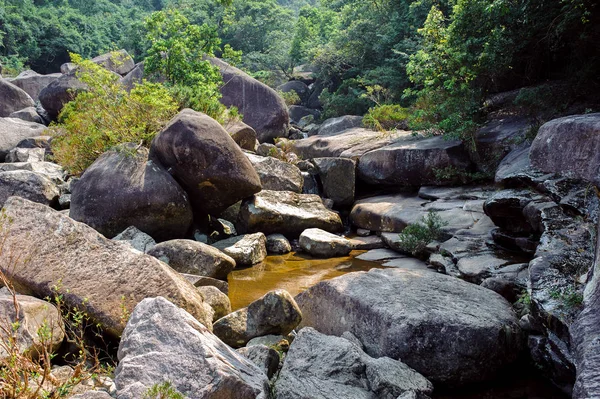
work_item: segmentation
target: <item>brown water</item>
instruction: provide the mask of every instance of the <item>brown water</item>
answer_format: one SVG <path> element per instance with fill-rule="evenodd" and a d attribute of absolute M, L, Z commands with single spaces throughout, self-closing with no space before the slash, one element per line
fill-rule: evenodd
<path fill-rule="evenodd" d="M 337 277 L 350 272 L 361 271 L 367 271 L 373 268 L 382 268 L 380 263 L 355 259 L 355 257 L 367 251 L 354 251 L 347 257 L 328 259 L 315 259 L 303 254 L 293 253 L 281 256 L 270 256 L 262 263 L 246 269 L 236 269 L 228 275 L 229 289 L 229 294 L 233 311 L 244 307 L 273 289 L 284 289 L 294 296 L 321 281 Z"/>

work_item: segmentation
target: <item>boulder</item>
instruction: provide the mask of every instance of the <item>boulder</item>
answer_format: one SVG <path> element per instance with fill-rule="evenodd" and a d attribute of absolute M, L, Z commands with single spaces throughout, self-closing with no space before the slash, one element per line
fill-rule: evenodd
<path fill-rule="evenodd" d="M 56 206 L 60 192 L 57 185 L 45 176 L 39 173 L 23 170 L 16 170 L 14 171 L 0 172 L 0 206 L 2 206 L 9 197 L 16 196 L 24 198 L 34 202 L 51 206 Z"/>
<path fill-rule="evenodd" d="M 320 125 L 321 126 L 309 135 L 321 135 L 325 136 L 333 134 L 342 132 L 349 129 L 358 128 L 362 127 L 363 117 L 361 116 L 346 115 L 340 117 L 327 119 Z"/>
<path fill-rule="evenodd" d="M 284 235 L 280 234 L 272 234 L 266 237 L 266 245 L 267 253 L 273 255 L 280 255 L 289 253 L 292 249 L 290 243 Z"/>
<path fill-rule="evenodd" d="M 335 205 L 340 206 L 345 206 L 352 205 L 354 201 L 356 177 L 356 162 L 350 159 L 338 158 L 314 158 L 313 162 L 318 172 L 323 188 L 323 196 L 334 201 Z"/>
<path fill-rule="evenodd" d="M 25 91 L 11 83 L 6 79 L 0 78 L 0 117 L 7 117 L 14 112 L 25 108 L 34 106 L 35 104 L 33 100 Z"/>
<path fill-rule="evenodd" d="M 227 124 L 225 128 L 232 138 L 239 146 L 241 149 L 249 151 L 255 151 L 257 144 L 257 136 L 256 132 L 253 128 L 242 122 L 238 120 L 238 122 Z"/>
<path fill-rule="evenodd" d="M 158 244 L 148 252 L 148 254 L 164 262 L 178 272 L 183 273 L 226 280 L 228 274 L 236 267 L 236 261 L 229 256 L 215 248 L 197 241 L 182 239 L 177 239 L 163 242 Z"/>
<path fill-rule="evenodd" d="M 56 184 L 63 185 L 66 174 L 62 167 L 56 164 L 49 162 L 16 162 L 14 163 L 0 163 L 0 172 L 17 171 L 30 171 L 46 177 Z"/>
<path fill-rule="evenodd" d="M 77 78 L 75 70 L 60 77 L 51 83 L 40 92 L 39 96 L 39 100 L 44 109 L 47 111 L 48 117 L 52 120 L 56 120 L 58 116 L 65 104 L 73 100 L 80 91 L 86 90 L 87 86 Z"/>
<path fill-rule="evenodd" d="M 84 173 L 74 188 L 71 200 L 70 216 L 75 220 L 85 223 L 94 228 L 107 237 L 112 238 L 130 226 L 134 226 L 159 241 L 182 237 L 187 233 L 192 221 L 192 211 L 186 194 L 177 183 L 162 166 L 153 160 L 148 160 L 148 150 L 131 143 L 120 146 L 101 155 Z"/>
<path fill-rule="evenodd" d="M 9 117 L 23 120 L 27 122 L 31 122 L 39 124 L 44 124 L 44 120 L 37 112 L 36 108 L 32 106 L 33 107 L 29 107 L 10 113 Z"/>
<path fill-rule="evenodd" d="M 41 148 L 22 148 L 16 147 L 9 151 L 5 159 L 5 163 L 11 163 L 28 162 L 33 163 L 44 162 L 45 158 L 45 149 Z"/>
<path fill-rule="evenodd" d="M 128 74 L 130 72 L 135 68 L 135 64 L 133 58 L 128 54 L 126 50 L 120 49 L 122 50 L 114 51 L 95 57 L 91 61 L 111 71 L 123 76 Z"/>
<path fill-rule="evenodd" d="M 240 200 L 248 197 L 261 190 L 260 180 L 251 163 L 238 146 L 218 122 L 206 115 L 186 108 L 178 114 L 154 139 L 151 146 L 151 157 L 163 164 L 187 192 L 194 210 L 207 213 L 219 213 Z"/>
<path fill-rule="evenodd" d="M 280 233 L 289 236 L 298 236 L 305 230 L 309 228 L 318 228 L 330 232 L 341 232 L 343 227 L 340 217 L 337 213 L 327 209 L 320 198 L 316 195 L 300 194 L 289 192 L 264 190 L 242 203 L 239 217 L 240 225 L 247 232 L 262 232 L 266 234 Z"/>
<path fill-rule="evenodd" d="M 510 152 L 500 163 L 496 171 L 495 178 L 496 183 L 505 187 L 515 187 L 531 185 L 533 186 L 546 180 L 547 175 L 534 169 L 531 164 L 530 159 L 530 143 L 523 143 Z"/>
<path fill-rule="evenodd" d="M 120 79 L 121 84 L 125 87 L 125 89 L 129 92 L 138 84 L 142 83 L 144 76 L 144 62 L 135 65 L 133 69 Z"/>
<path fill-rule="evenodd" d="M 455 140 L 448 140 L 442 137 L 434 137 L 422 139 L 405 139 L 398 142 L 369 152 L 360 157 L 358 168 L 358 175 L 361 180 L 369 184 L 393 186 L 417 186 L 441 183 L 440 178 L 436 176 L 436 172 L 449 169 L 456 170 L 458 179 L 458 173 L 466 171 L 471 165 L 467 150 L 462 142 Z M 448 183 L 446 178 L 443 183 Z"/>
<path fill-rule="evenodd" d="M 261 184 L 264 190 L 281 191 L 290 191 L 298 193 L 302 193 L 304 181 L 300 170 L 295 166 L 289 163 L 281 161 L 272 157 L 265 157 L 246 153 L 246 155 L 254 167 L 260 178 Z"/>
<path fill-rule="evenodd" d="M 530 153 L 530 158 L 532 166 L 544 172 L 557 173 L 587 180 L 600 186 L 600 150 L 600 113 L 577 115 L 568 116 L 550 121 L 541 126 L 531 146 Z"/>
<path fill-rule="evenodd" d="M 76 70 L 77 66 L 74 63 L 69 62 L 62 64 L 60 67 L 60 72 L 64 75 L 68 74 Z"/>
<path fill-rule="evenodd" d="M 227 344 L 235 348 L 243 347 L 253 338 L 271 334 L 280 335 L 287 335 L 302 321 L 302 314 L 296 303 L 290 294 L 283 290 L 276 290 L 268 293 L 245 308 L 240 309 L 216 321 L 213 326 L 214 333 Z"/>
<path fill-rule="evenodd" d="M 475 143 L 477 150 L 477 160 L 478 166 L 481 170 L 494 172 L 501 160 L 510 152 L 518 146 L 518 143 L 525 141 L 527 133 L 532 127 L 533 122 L 529 117 L 517 116 L 504 116 L 499 118 L 495 118 L 489 121 L 475 133 Z"/>
<path fill-rule="evenodd" d="M 296 125 L 300 125 L 300 123 L 304 117 L 311 116 L 315 119 L 319 117 L 320 113 L 316 110 L 312 109 L 302 106 L 297 105 L 293 105 L 289 107 L 289 112 L 290 122 Z M 305 126 L 300 126 L 303 127 Z"/>
<path fill-rule="evenodd" d="M 339 335 L 348 330 L 361 341 L 369 355 L 377 358 L 385 356 L 402 361 L 435 383 L 457 386 L 493 378 L 500 369 L 516 360 L 522 347 L 522 334 L 510 304 L 495 292 L 442 274 L 399 269 L 373 270 L 366 272 L 356 272 L 322 282 L 310 288 L 296 297 L 303 314 L 302 326 L 310 326 L 325 334 Z"/>
<path fill-rule="evenodd" d="M 269 379 L 273 377 L 279 366 L 280 362 L 280 355 L 275 349 L 262 345 L 254 345 L 252 346 L 243 347 L 236 350 L 237 352 L 251 361 L 265 373 Z"/>
<path fill-rule="evenodd" d="M 28 138 L 39 136 L 41 136 L 46 128 L 46 126 L 37 123 L 27 122 L 20 119 L 12 118 L 0 118 L 0 161 L 4 161 L 6 154 L 21 141 Z"/>
<path fill-rule="evenodd" d="M 201 294 L 205 302 L 210 305 L 214 312 L 213 318 L 213 322 L 214 322 L 232 312 L 230 301 L 228 295 L 224 293 L 216 287 L 208 285 L 210 286 L 201 286 L 196 288 Z"/>
<path fill-rule="evenodd" d="M 12 84 L 20 88 L 24 91 L 35 101 L 37 101 L 42 90 L 63 75 L 60 73 L 56 73 L 45 75 L 39 74 L 31 70 L 23 71 L 15 78 L 11 80 Z"/>
<path fill-rule="evenodd" d="M 181 276 L 196 287 L 200 287 L 211 286 L 218 288 L 222 292 L 227 295 L 229 291 L 228 283 L 225 281 L 208 277 L 201 276 L 182 273 L 181 272 Z"/>
<path fill-rule="evenodd" d="M 129 243 L 133 248 L 143 253 L 146 253 L 156 246 L 155 240 L 147 234 L 138 229 L 135 226 L 131 226 L 113 238 L 113 240 L 117 241 L 121 241 Z"/>
<path fill-rule="evenodd" d="M 266 242 L 266 236 L 262 233 L 255 233 L 234 237 L 214 243 L 213 246 L 217 248 L 227 255 L 234 259 L 237 265 L 244 266 L 251 266 L 261 262 L 267 257 Z"/>
<path fill-rule="evenodd" d="M 121 339 L 118 354 L 119 363 L 115 373 L 115 381 L 117 388 L 117 397 L 121 399 L 138 399 L 144 397 L 144 393 L 155 384 L 170 382 L 174 390 L 189 398 L 214 398 L 267 399 L 269 390 L 268 379 L 257 366 L 231 349 L 211 333 L 210 329 L 193 318 L 190 314 L 161 297 L 144 299 L 134 310 Z"/>
<path fill-rule="evenodd" d="M 295 92 L 298 96 L 302 102 L 307 100 L 310 93 L 309 87 L 303 82 L 299 80 L 294 80 L 285 83 L 277 87 L 278 91 L 285 93 Z"/>
<path fill-rule="evenodd" d="M 346 339 L 322 334 L 309 326 L 300 331 L 291 346 L 275 385 L 276 399 L 335 399 L 339 398 L 366 399 L 396 399 L 404 393 L 415 393 L 417 398 L 425 399 L 433 392 L 433 385 L 424 377 L 403 363 L 388 357 L 373 358 L 366 354 L 359 345 Z"/>
<path fill-rule="evenodd" d="M 312 228 L 304 231 L 299 238 L 299 243 L 301 250 L 315 257 L 328 258 L 347 256 L 351 251 L 352 249 L 350 241 L 345 238 L 332 234 L 317 228 Z"/>
<path fill-rule="evenodd" d="M 222 95 L 221 102 L 228 107 L 235 106 L 243 116 L 243 122 L 255 129 L 259 142 L 269 142 L 278 137 L 287 137 L 289 126 L 289 117 L 287 107 L 284 101 L 274 90 L 238 69 L 219 59 L 213 58 L 209 61 L 220 69 L 224 84 L 220 90 Z"/>
<path fill-rule="evenodd" d="M 127 244 L 107 239 L 91 228 L 45 206 L 17 197 L 11 197 L 4 204 L 4 216 L 12 221 L 0 255 L 0 270 L 8 276 L 18 292 L 39 297 L 44 297 L 59 294 L 64 296 L 65 305 L 69 307 L 84 307 L 92 322 L 100 324 L 107 333 L 117 336 L 124 330 L 123 308 L 130 311 L 145 297 L 164 296 L 188 311 L 200 321 L 210 328 L 213 310 L 204 302 L 199 292 L 170 267 L 154 258 L 134 250 Z M 15 254 L 28 261 L 11 265 L 9 258 Z"/>
<path fill-rule="evenodd" d="M 44 352 L 44 348 L 49 354 L 55 351 L 63 342 L 65 329 L 61 314 L 55 306 L 48 302 L 30 296 L 20 295 L 0 295 L 0 321 L 2 325 L 0 336 L 3 342 L 0 346 L 0 359 L 5 361 L 10 354 L 8 350 L 15 349 L 18 354 L 29 354 L 33 359 Z M 15 322 L 19 323 L 15 330 L 4 330 L 4 328 L 9 327 Z M 9 333 L 16 340 L 9 343 Z M 48 333 L 47 337 L 39 335 Z"/>

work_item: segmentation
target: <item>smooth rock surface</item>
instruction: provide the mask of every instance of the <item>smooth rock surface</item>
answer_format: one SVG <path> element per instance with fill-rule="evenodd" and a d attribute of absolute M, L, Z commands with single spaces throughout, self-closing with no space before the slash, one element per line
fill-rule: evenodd
<path fill-rule="evenodd" d="M 25 108 L 34 106 L 35 104 L 33 100 L 25 91 L 11 83 L 7 80 L 0 77 L 0 117 L 7 117 L 14 112 Z"/>
<path fill-rule="evenodd" d="M 352 251 L 351 243 L 345 238 L 332 234 L 320 229 L 315 228 L 306 230 L 299 236 L 299 243 L 301 250 L 313 256 L 323 258 L 329 258 L 346 256 Z"/>
<path fill-rule="evenodd" d="M 227 124 L 225 128 L 232 138 L 242 149 L 250 151 L 255 151 L 257 144 L 257 136 L 256 132 L 253 128 L 242 122 L 238 122 Z"/>
<path fill-rule="evenodd" d="M 43 118 L 37 113 L 36 108 L 32 106 L 33 107 L 29 107 L 16 111 L 12 112 L 9 116 L 11 118 L 15 118 L 23 120 L 27 122 L 31 122 L 40 124 L 44 124 Z"/>
<path fill-rule="evenodd" d="M 279 255 L 290 253 L 292 249 L 290 244 L 287 238 L 281 234 L 272 234 L 266 237 L 267 240 L 266 245 L 268 254 Z"/>
<path fill-rule="evenodd" d="M 28 122 L 14 118 L 0 118 L 0 161 L 4 161 L 6 154 L 20 142 L 24 139 L 32 137 L 41 136 L 46 129 L 46 126 L 38 123 Z"/>
<path fill-rule="evenodd" d="M 266 242 L 266 236 L 262 233 L 255 233 L 240 236 L 232 237 L 228 239 L 216 242 L 212 245 L 219 249 L 235 260 L 236 264 L 242 266 L 251 266 L 261 262 L 267 257 Z"/>
<path fill-rule="evenodd" d="M 362 116 L 345 115 L 337 118 L 332 118 L 325 120 L 315 132 L 314 134 L 321 135 L 325 136 L 341 132 L 354 128 L 359 128 L 362 126 L 363 118 Z"/>
<path fill-rule="evenodd" d="M 318 172 L 323 188 L 323 196 L 334 201 L 337 206 L 348 206 L 354 203 L 356 176 L 356 163 L 352 159 L 336 158 L 314 158 L 313 162 Z"/>
<path fill-rule="evenodd" d="M 75 71 L 73 71 L 60 77 L 51 83 L 40 92 L 39 96 L 39 100 L 44 109 L 47 111 L 48 115 L 51 120 L 56 120 L 64 105 L 74 99 L 79 91 L 85 90 L 88 87 L 78 79 Z"/>
<path fill-rule="evenodd" d="M 263 190 L 282 191 L 289 191 L 298 193 L 302 193 L 304 181 L 300 170 L 295 166 L 289 163 L 281 161 L 272 157 L 264 157 L 247 153 L 246 155 L 259 175 Z"/>
<path fill-rule="evenodd" d="M 56 73 L 44 75 L 39 74 L 32 70 L 28 70 L 21 73 L 15 78 L 11 79 L 11 83 L 25 91 L 34 101 L 37 101 L 42 90 L 63 75 L 60 73 Z"/>

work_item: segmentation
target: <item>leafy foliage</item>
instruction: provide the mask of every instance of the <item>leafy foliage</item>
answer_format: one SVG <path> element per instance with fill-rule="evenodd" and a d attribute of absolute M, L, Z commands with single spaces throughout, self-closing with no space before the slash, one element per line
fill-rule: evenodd
<path fill-rule="evenodd" d="M 166 381 L 160 384 L 156 384 L 149 388 L 144 394 L 143 399 L 184 399 L 185 397 L 175 389 L 170 381 Z"/>
<path fill-rule="evenodd" d="M 442 228 L 447 224 L 437 213 L 431 211 L 418 222 L 419 223 L 409 224 L 399 235 L 400 240 L 399 242 L 400 248 L 405 252 L 415 256 L 422 254 L 428 244 L 433 241 L 442 238 L 443 234 Z"/>
<path fill-rule="evenodd" d="M 363 124 L 368 127 L 381 131 L 386 131 L 398 129 L 408 129 L 408 120 L 410 116 L 410 110 L 399 105 L 389 104 L 383 104 L 369 109 L 369 110 L 363 119 Z"/>

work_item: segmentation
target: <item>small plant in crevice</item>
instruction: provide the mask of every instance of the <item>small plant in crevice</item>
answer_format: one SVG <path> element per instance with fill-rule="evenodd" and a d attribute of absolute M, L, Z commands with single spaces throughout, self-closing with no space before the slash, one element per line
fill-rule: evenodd
<path fill-rule="evenodd" d="M 489 181 L 493 179 L 495 171 L 493 172 L 469 172 L 458 168 L 454 166 L 450 166 L 443 168 L 439 168 L 433 169 L 435 179 L 440 183 L 460 183 L 464 184 Z"/>
<path fill-rule="evenodd" d="M 155 384 L 147 390 L 144 394 L 143 399 L 185 399 L 185 396 L 179 392 L 173 386 L 169 380 L 164 382 Z"/>
<path fill-rule="evenodd" d="M 416 223 L 408 225 L 399 235 L 399 247 L 402 251 L 415 256 L 422 255 L 426 247 L 430 242 L 441 239 L 444 236 L 442 228 L 447 225 L 446 221 L 442 220 L 440 216 L 434 211 L 430 211 L 426 216 L 422 217 L 420 221 Z"/>
<path fill-rule="evenodd" d="M 562 306 L 569 310 L 577 309 L 582 306 L 583 302 L 583 294 L 574 287 L 568 287 L 564 288 L 555 288 L 550 291 L 550 298 L 560 301 Z"/>

